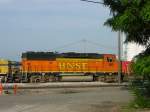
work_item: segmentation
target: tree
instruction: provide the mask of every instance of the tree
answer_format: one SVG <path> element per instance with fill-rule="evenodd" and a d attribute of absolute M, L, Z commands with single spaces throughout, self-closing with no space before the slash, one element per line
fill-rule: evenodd
<path fill-rule="evenodd" d="M 146 53 L 149 54 L 150 54 L 150 1 L 148 0 L 102 0 L 104 5 L 107 7 L 109 7 L 111 11 L 112 17 L 107 19 L 108 20 L 103 24 L 111 27 L 113 31 L 120 31 L 125 33 L 127 37 L 125 42 L 134 42 L 138 44 L 143 45 L 147 48 Z"/>
<path fill-rule="evenodd" d="M 132 70 L 134 74 L 135 78 L 132 82 L 132 85 L 131 85 L 133 92 L 134 90 L 135 96 L 135 100 L 131 103 L 133 104 L 132 107 L 141 108 L 150 108 L 150 56 L 141 55 L 141 54 L 136 57 L 135 58 L 133 63 L 132 64 Z"/>
<path fill-rule="evenodd" d="M 106 25 L 112 28 L 113 31 L 120 31 L 125 33 L 126 35 L 126 41 L 124 42 L 134 42 L 138 44 L 142 45 L 146 47 L 146 50 L 142 53 L 137 56 L 134 61 L 132 65 L 132 70 L 134 74 L 135 77 L 139 77 L 137 79 L 135 78 L 132 82 L 132 86 L 135 93 L 135 97 L 136 95 L 133 108 L 134 107 L 150 108 L 150 0 L 102 0 L 103 4 L 107 7 L 109 7 L 112 15 L 112 17 L 107 19 L 104 25 Z"/>
<path fill-rule="evenodd" d="M 144 56 L 144 57 L 140 55 L 135 58 L 135 62 L 133 64 L 132 69 L 137 76 L 141 76 L 145 77 L 145 79 L 150 81 L 150 56 Z"/>

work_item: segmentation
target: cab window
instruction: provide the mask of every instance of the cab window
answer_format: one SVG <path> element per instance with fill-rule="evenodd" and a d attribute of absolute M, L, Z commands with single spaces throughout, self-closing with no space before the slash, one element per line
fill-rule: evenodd
<path fill-rule="evenodd" d="M 111 57 L 107 57 L 107 62 L 113 62 L 113 59 Z"/>

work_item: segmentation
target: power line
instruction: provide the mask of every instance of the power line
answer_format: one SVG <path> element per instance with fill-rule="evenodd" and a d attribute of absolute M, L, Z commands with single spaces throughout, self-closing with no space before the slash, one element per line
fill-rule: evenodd
<path fill-rule="evenodd" d="M 79 0 L 82 1 L 94 3 L 103 4 L 105 3 L 95 1 L 87 0 Z"/>
<path fill-rule="evenodd" d="M 108 46 L 104 45 L 101 44 L 90 40 L 91 41 L 87 40 L 87 42 L 95 46 L 98 46 L 105 49 L 112 49 L 113 50 L 118 48 L 114 46 L 110 46 L 106 45 Z"/>
<path fill-rule="evenodd" d="M 91 45 L 100 47 L 102 49 L 107 49 L 107 50 L 111 49 L 112 50 L 117 49 L 117 48 L 113 46 L 103 45 L 102 44 L 89 40 L 83 39 L 78 41 L 77 41 L 69 43 L 70 44 L 66 44 L 55 48 L 51 49 L 51 51 L 58 51 L 62 49 L 70 47 L 74 45 L 79 45 L 79 44 L 83 45 L 84 49 L 84 52 L 86 52 L 86 47 L 87 45 L 85 44 L 91 44 Z"/>
<path fill-rule="evenodd" d="M 82 41 L 80 40 L 78 41 L 73 42 L 63 45 L 59 46 L 50 50 L 53 50 L 51 51 L 56 50 L 63 49 L 69 47 L 73 45 L 78 44 Z"/>

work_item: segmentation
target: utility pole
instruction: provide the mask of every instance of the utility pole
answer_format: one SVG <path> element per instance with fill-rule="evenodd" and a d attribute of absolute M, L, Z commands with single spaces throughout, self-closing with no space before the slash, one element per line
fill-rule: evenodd
<path fill-rule="evenodd" d="M 122 83 L 121 82 L 121 78 L 122 68 L 121 55 L 121 31 L 118 31 L 118 84 Z M 104 3 L 90 0 L 79 0 L 82 1 L 94 3 L 100 4 L 104 4 Z"/>
<path fill-rule="evenodd" d="M 83 43 L 83 53 L 87 54 L 85 53 L 88 53 L 86 51 L 86 47 L 87 41 L 88 40 L 84 39 L 80 41 L 84 42 Z"/>

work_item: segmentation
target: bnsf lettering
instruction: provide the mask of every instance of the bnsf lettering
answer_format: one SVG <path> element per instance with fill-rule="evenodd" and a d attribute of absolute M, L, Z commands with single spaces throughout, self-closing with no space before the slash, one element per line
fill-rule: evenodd
<path fill-rule="evenodd" d="M 59 68 L 62 69 L 86 69 L 87 67 L 87 63 L 59 63 Z"/>

